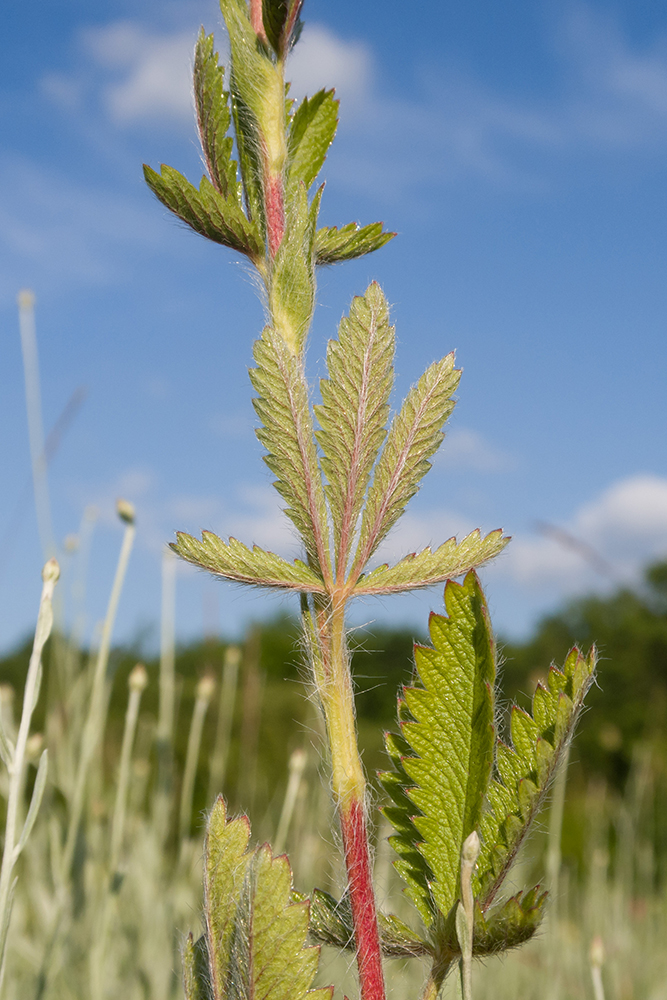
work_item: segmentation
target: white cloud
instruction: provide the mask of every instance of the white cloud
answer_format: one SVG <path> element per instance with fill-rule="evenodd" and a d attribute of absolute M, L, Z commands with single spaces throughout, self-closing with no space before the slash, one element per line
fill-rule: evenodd
<path fill-rule="evenodd" d="M 514 539 L 495 566 L 497 572 L 528 588 L 540 588 L 565 595 L 619 581 L 634 583 L 639 579 L 642 567 L 651 561 L 667 557 L 667 479 L 652 475 L 637 475 L 616 482 L 592 501 L 580 507 L 562 528 L 571 541 L 560 545 L 556 538 L 523 535 Z M 605 581 L 599 571 L 600 563 L 609 565 L 611 579 Z"/>
<path fill-rule="evenodd" d="M 16 288 L 38 282 L 42 289 L 52 282 L 62 288 L 78 282 L 102 284 L 124 267 L 124 250 L 130 247 L 157 250 L 164 246 L 164 221 L 150 204 L 136 204 L 132 200 L 103 189 L 75 184 L 51 170 L 44 169 L 24 157 L 8 156 L 0 159 L 0 300 L 15 296 Z"/>
<path fill-rule="evenodd" d="M 292 81 L 292 94 L 297 97 L 313 93 L 322 88 L 336 87 L 336 96 L 342 100 L 344 111 L 357 107 L 367 99 L 373 73 L 373 59 L 371 51 L 365 43 L 352 40 L 343 40 L 324 25 L 306 24 L 300 41 L 294 49 L 287 65 L 287 78 Z"/>
<path fill-rule="evenodd" d="M 620 583 L 634 585 L 640 581 L 642 569 L 650 562 L 667 557 L 667 478 L 651 475 L 637 475 L 615 482 L 591 501 L 580 506 L 565 523 L 553 526 L 549 533 L 512 531 L 511 525 L 504 525 L 514 536 L 508 547 L 483 571 L 493 579 L 495 593 L 501 593 L 509 583 L 519 605 L 522 601 L 532 608 L 547 607 L 570 596 L 588 591 L 605 590 Z M 502 525 L 475 523 L 469 516 L 449 508 L 405 515 L 379 551 L 376 562 L 395 561 L 407 553 L 439 544 L 453 535 L 459 539 L 479 526 L 484 533 Z"/>
<path fill-rule="evenodd" d="M 471 470 L 484 473 L 499 473 L 513 469 L 517 462 L 509 455 L 493 446 L 478 432 L 469 428 L 456 428 L 447 433 L 435 460 L 438 466 L 450 469 L 463 470 Z"/>
<path fill-rule="evenodd" d="M 597 500 L 582 508 L 575 518 L 575 528 L 583 537 L 591 539 L 594 545 L 602 549 L 628 569 L 632 568 L 638 556 L 642 559 L 655 558 L 667 551 L 667 479 L 653 475 L 638 475 L 615 483 Z"/>
<path fill-rule="evenodd" d="M 190 31 L 171 34 L 154 34 L 132 22 L 120 22 L 83 32 L 83 41 L 86 52 L 100 68 L 113 74 L 114 78 L 103 85 L 103 100 L 112 119 L 121 125 L 158 118 L 164 118 L 190 121 L 192 117 L 191 75 L 194 39 Z"/>
<path fill-rule="evenodd" d="M 555 65 L 553 93 L 516 97 L 484 84 L 473 70 L 447 68 L 425 80 L 422 91 L 409 99 L 375 85 L 378 70 L 372 49 L 362 41 L 341 37 L 324 25 L 307 23 L 302 38 L 289 59 L 287 71 L 295 97 L 334 85 L 342 102 L 341 123 L 352 142 L 340 142 L 328 171 L 331 178 L 379 198 L 404 197 L 427 183 L 439 185 L 475 175 L 484 181 L 539 191 L 550 185 L 554 162 L 637 150 L 649 153 L 667 146 L 667 42 L 663 38 L 641 46 L 630 41 L 613 21 L 582 5 L 561 18 L 552 42 Z M 110 119 L 120 127 L 136 123 L 189 124 L 192 115 L 191 66 L 194 37 L 190 32 L 158 33 L 130 20 L 86 30 L 80 37 L 85 60 L 70 76 L 46 74 L 41 83 L 46 94 L 67 109 L 84 106 L 86 95 L 96 94 Z"/>
<path fill-rule="evenodd" d="M 42 90 L 56 103 L 70 110 L 80 106 L 85 93 L 98 90 L 107 113 L 114 123 L 121 126 L 156 120 L 190 123 L 193 111 L 192 90 L 192 61 L 195 39 L 191 32 L 154 33 L 134 21 L 121 21 L 81 32 L 81 46 L 88 62 L 94 66 L 94 76 L 80 68 L 72 75 L 46 73 L 41 80 Z M 298 98 L 322 88 L 335 88 L 347 111 L 354 110 L 367 99 L 373 75 L 373 56 L 367 45 L 355 40 L 344 40 L 323 25 L 307 24 L 300 41 L 289 61 L 287 75 L 292 84 L 292 95 Z"/>

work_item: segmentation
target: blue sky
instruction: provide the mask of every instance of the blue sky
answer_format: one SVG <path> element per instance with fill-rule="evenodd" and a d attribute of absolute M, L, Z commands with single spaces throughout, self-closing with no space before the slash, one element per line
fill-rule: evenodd
<path fill-rule="evenodd" d="M 504 527 L 515 541 L 485 576 L 498 630 L 524 636 L 540 615 L 571 595 L 637 579 L 642 563 L 667 554 L 666 362 L 667 266 L 667 8 L 649 2 L 420 4 L 306 1 L 304 36 L 292 58 L 291 72 L 299 95 L 335 83 L 341 100 L 341 131 L 325 167 L 324 223 L 383 220 L 401 235 L 373 257 L 320 274 L 319 305 L 308 360 L 313 377 L 321 372 L 325 345 L 352 296 L 377 278 L 389 296 L 399 339 L 397 393 L 403 394 L 429 362 L 454 348 L 464 373 L 449 436 L 422 491 L 385 548 L 387 557 L 472 529 Z M 208 528 L 296 555 L 255 440 L 247 368 L 262 316 L 250 275 L 231 253 L 182 231 L 142 185 L 141 162 L 172 164 L 197 181 L 201 172 L 190 107 L 189 65 L 200 23 L 226 43 L 214 2 L 56 2 L 3 7 L 0 82 L 0 522 L 0 650 L 27 633 L 37 605 L 41 559 L 32 505 L 20 502 L 30 470 L 16 299 L 20 287 L 35 289 L 45 428 L 49 430 L 76 388 L 86 386 L 87 397 L 48 468 L 56 539 L 77 532 L 85 508 L 97 507 L 86 603 L 88 632 L 103 614 L 121 533 L 113 512 L 115 497 L 124 495 L 138 506 L 138 538 L 119 615 L 118 636 L 157 635 L 162 547 L 176 529 Z M 178 575 L 178 631 L 184 639 L 215 627 L 229 633 L 292 604 L 219 584 L 184 567 Z M 437 591 L 357 608 L 356 621 L 400 621 L 418 629 L 442 598 Z M 536 527 L 544 522 L 591 546 L 606 564 L 601 566 Z M 76 566 L 62 582 L 66 606 Z"/>

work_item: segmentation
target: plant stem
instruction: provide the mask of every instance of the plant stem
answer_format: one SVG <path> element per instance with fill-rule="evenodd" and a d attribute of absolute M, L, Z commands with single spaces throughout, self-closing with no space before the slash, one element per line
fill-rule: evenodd
<path fill-rule="evenodd" d="M 153 809 L 154 828 L 162 844 L 168 836 L 170 827 L 170 811 L 172 800 L 173 768 L 173 737 L 175 702 L 175 612 L 176 590 L 176 558 L 169 548 L 164 547 L 162 561 L 162 595 L 161 618 L 158 721 L 155 736 L 158 766 L 158 770 Z"/>
<path fill-rule="evenodd" d="M 209 779 L 208 802 L 212 804 L 222 791 L 227 766 L 238 680 L 238 673 L 241 657 L 241 650 L 235 646 L 229 646 L 225 653 L 223 673 L 220 695 L 214 750 L 211 758 Z"/>
<path fill-rule="evenodd" d="M 68 878 L 74 854 L 79 825 L 83 809 L 87 776 L 94 753 L 102 734 L 104 718 L 106 673 L 115 618 L 135 535 L 133 511 L 126 514 L 123 506 L 121 515 L 125 521 L 125 531 L 103 628 L 95 669 L 87 719 L 84 730 L 74 791 L 71 803 L 67 837 L 63 857 L 61 876 L 63 883 Z"/>
<path fill-rule="evenodd" d="M 47 467 L 44 443 L 38 358 L 35 324 L 34 305 L 35 297 L 31 290 L 23 289 L 18 296 L 20 331 L 24 369 L 27 412 L 34 492 L 40 540 L 45 560 L 51 557 L 55 554 L 47 476 Z"/>
<path fill-rule="evenodd" d="M 288 766 L 289 772 L 289 778 L 282 809 L 272 848 L 275 856 L 281 854 L 285 851 L 286 842 L 305 767 L 307 758 L 304 750 L 298 749 L 291 753 Z"/>
<path fill-rule="evenodd" d="M 59 569 L 55 558 L 45 564 L 42 575 L 43 583 L 34 642 L 25 684 L 21 717 L 15 748 L 11 749 L 11 759 L 8 765 L 9 776 L 3 857 L 0 872 L 0 986 L 4 972 L 4 957 L 13 899 L 12 872 L 21 848 L 21 838 L 17 841 L 17 830 L 19 809 L 26 759 L 26 749 L 31 721 L 39 692 L 42 668 L 41 661 L 42 651 L 51 631 L 53 619 L 52 608 L 53 591 L 59 575 Z"/>
<path fill-rule="evenodd" d="M 179 832 L 181 845 L 190 838 L 194 787 L 202 737 L 204 721 L 214 689 L 215 683 L 211 676 L 205 676 L 199 681 L 196 691 L 196 697 L 189 734 L 181 794 Z"/>
<path fill-rule="evenodd" d="M 112 879 L 118 870 L 123 840 L 132 750 L 142 694 L 148 680 L 146 669 L 142 664 L 137 664 L 131 673 L 128 680 L 129 694 L 125 720 L 118 776 L 118 782 L 111 829 L 110 872 Z"/>
<path fill-rule="evenodd" d="M 372 878 L 372 869 L 365 814 L 365 793 L 366 783 L 357 743 L 353 692 L 345 630 L 345 597 L 335 593 L 329 608 L 320 611 L 320 646 L 323 656 L 322 685 L 320 691 L 325 715 L 332 762 L 332 782 L 334 797 L 339 812 L 354 929 L 361 996 L 362 1000 L 384 1000 L 385 994 L 380 943 Z"/>

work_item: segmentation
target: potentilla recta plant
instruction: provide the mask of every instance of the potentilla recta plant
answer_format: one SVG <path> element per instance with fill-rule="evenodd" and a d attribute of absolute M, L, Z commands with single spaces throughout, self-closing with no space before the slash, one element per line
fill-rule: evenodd
<path fill-rule="evenodd" d="M 340 901 L 317 889 L 309 900 L 295 890 L 288 861 L 265 845 L 251 850 L 248 819 L 229 819 L 221 797 L 209 817 L 204 862 L 205 933 L 184 948 L 185 986 L 188 999 L 262 996 L 294 1000 L 313 991 L 319 953 L 312 940 L 355 949 L 361 1000 L 384 1000 L 383 956 L 430 956 L 431 968 L 424 995 L 435 998 L 450 968 L 460 964 L 464 996 L 470 996 L 471 958 L 502 951 L 529 939 L 540 921 L 546 896 L 537 887 L 505 898 L 500 890 L 565 752 L 594 671 L 594 656 L 572 652 L 561 670 L 551 667 L 547 684 L 535 690 L 532 714 L 513 708 L 507 743 L 496 736 L 496 651 L 485 601 L 475 568 L 497 555 L 508 541 L 499 529 L 483 538 L 479 531 L 370 570 L 369 563 L 419 487 L 441 442 L 460 378 L 452 352 L 429 367 L 392 417 L 390 411 L 395 340 L 386 300 L 375 282 L 352 303 L 327 351 L 327 375 L 319 384 L 320 402 L 313 407 L 304 359 L 315 304 L 317 267 L 340 263 L 378 250 L 394 236 L 379 223 L 324 228 L 317 223 L 323 187 L 315 184 L 337 129 L 338 103 L 332 90 L 323 90 L 295 104 L 285 81 L 285 62 L 301 31 L 301 0 L 220 0 L 229 38 L 228 90 L 212 37 L 201 31 L 193 58 L 196 113 L 206 172 L 197 188 L 171 167 L 145 168 L 146 181 L 161 202 L 196 232 L 248 258 L 260 274 L 267 315 L 250 370 L 260 440 L 286 512 L 303 543 L 303 558 L 290 562 L 269 551 L 204 531 L 201 540 L 181 533 L 173 547 L 181 557 L 229 581 L 298 592 L 310 670 L 326 725 L 334 796 L 347 875 L 347 890 Z M 346 616 L 354 598 L 396 594 L 445 583 L 445 615 L 430 615 L 430 646 L 416 647 L 414 681 L 400 693 L 396 733 L 386 735 L 388 767 L 379 777 L 388 795 L 384 813 L 394 827 L 395 864 L 422 923 L 418 934 L 394 916 L 378 915 L 373 889 L 365 772 L 358 751 Z"/>

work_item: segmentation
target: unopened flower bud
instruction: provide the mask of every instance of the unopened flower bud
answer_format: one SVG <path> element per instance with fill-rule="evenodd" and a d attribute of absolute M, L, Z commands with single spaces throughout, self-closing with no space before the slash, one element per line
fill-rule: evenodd
<path fill-rule="evenodd" d="M 123 499 L 119 498 L 116 503 L 116 511 L 121 520 L 130 525 L 134 524 L 135 520 L 135 509 L 133 504 Z"/>
<path fill-rule="evenodd" d="M 17 301 L 18 305 L 21 310 L 28 310 L 33 308 L 35 303 L 35 296 L 33 291 L 29 289 L 21 289 L 17 296 Z"/>
<path fill-rule="evenodd" d="M 75 534 L 68 534 L 64 540 L 63 546 L 64 550 L 68 553 L 73 553 L 77 551 L 79 547 L 79 537 Z"/>
<path fill-rule="evenodd" d="M 208 702 L 212 696 L 215 688 L 215 680 L 213 676 L 207 674 L 202 677 L 198 683 L 196 690 L 196 696 L 197 700 Z"/>
<path fill-rule="evenodd" d="M 461 857 L 462 861 L 470 865 L 474 865 L 479 855 L 481 848 L 479 837 L 476 831 L 473 831 L 466 839 L 463 844 Z"/>
<path fill-rule="evenodd" d="M 142 692 L 148 684 L 148 675 L 145 667 L 142 663 L 137 663 L 131 672 L 128 678 L 128 686 L 131 691 L 135 691 Z"/>
<path fill-rule="evenodd" d="M 42 571 L 42 578 L 43 582 L 51 582 L 55 583 L 58 579 L 60 575 L 60 568 L 56 558 L 50 558 L 45 564 Z"/>
<path fill-rule="evenodd" d="M 603 966 L 605 957 L 603 940 L 598 934 L 592 940 L 589 954 L 591 966 L 599 969 Z"/>

